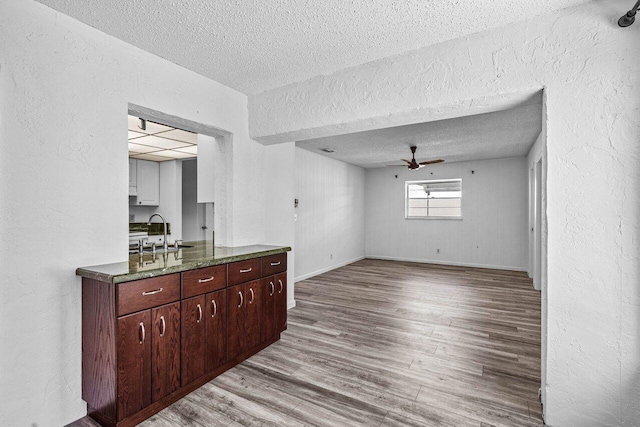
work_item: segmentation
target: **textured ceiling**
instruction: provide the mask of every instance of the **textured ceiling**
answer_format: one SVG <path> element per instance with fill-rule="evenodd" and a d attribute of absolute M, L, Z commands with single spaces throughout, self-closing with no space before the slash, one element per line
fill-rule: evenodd
<path fill-rule="evenodd" d="M 244 93 L 252 94 L 397 54 L 534 17 L 544 13 L 591 1 L 587 0 L 324 0 L 108 0 L 88 2 L 84 0 L 37 0 L 44 4 L 115 37 Z"/>
<path fill-rule="evenodd" d="M 411 159 L 410 146 L 417 145 L 416 158 L 417 162 L 435 159 L 443 159 L 447 162 L 526 156 L 541 130 L 542 113 L 541 96 L 536 96 L 533 103 L 506 110 L 437 121 L 381 129 L 295 142 L 296 146 L 332 158 L 367 168 L 382 167 L 393 164 L 402 165 L 401 159 Z M 324 153 L 323 148 L 334 149 L 334 153 Z"/>

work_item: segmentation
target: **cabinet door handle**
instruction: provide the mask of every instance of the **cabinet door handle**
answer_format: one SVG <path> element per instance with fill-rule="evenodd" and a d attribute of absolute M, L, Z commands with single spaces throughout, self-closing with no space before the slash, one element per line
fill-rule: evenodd
<path fill-rule="evenodd" d="M 252 304 L 254 300 L 254 292 L 252 288 L 248 289 L 250 290 L 251 298 L 249 302 L 249 304 Z"/>
<path fill-rule="evenodd" d="M 275 287 L 273 282 L 271 281 L 269 282 L 270 288 L 270 292 L 269 296 L 273 296 L 273 295 L 275 291 Z"/>
<path fill-rule="evenodd" d="M 279 289 L 278 293 L 282 293 L 283 289 L 283 284 L 282 280 L 278 280 L 279 284 Z"/>
<path fill-rule="evenodd" d="M 242 269 L 238 271 L 241 273 L 247 273 L 252 271 L 252 268 L 251 267 L 247 269 Z"/>
<path fill-rule="evenodd" d="M 279 261 L 277 262 L 271 262 L 270 265 L 273 266 L 278 266 L 282 263 Z"/>
<path fill-rule="evenodd" d="M 141 322 L 139 324 L 139 344 L 143 344 L 144 343 L 146 334 L 144 324 L 145 323 Z"/>
<path fill-rule="evenodd" d="M 212 305 L 213 313 L 211 317 L 215 317 L 215 316 L 217 312 L 217 308 L 216 301 L 214 300 L 211 301 Z"/>
<path fill-rule="evenodd" d="M 161 316 L 160 319 L 161 326 L 160 337 L 163 337 L 166 331 L 166 322 L 164 316 Z"/>
<path fill-rule="evenodd" d="M 204 283 L 209 282 L 213 280 L 214 280 L 214 276 L 211 276 L 211 277 L 204 279 L 199 279 L 198 282 L 200 283 Z"/>
<path fill-rule="evenodd" d="M 243 296 L 242 292 L 238 292 L 238 293 L 240 297 L 240 302 L 238 306 L 239 309 L 243 304 Z"/>
<path fill-rule="evenodd" d="M 151 291 L 148 291 L 142 292 L 142 296 L 148 296 L 153 295 L 159 293 L 163 291 L 163 288 L 159 288 L 159 289 Z"/>
<path fill-rule="evenodd" d="M 201 305 L 199 304 L 197 304 L 198 314 L 197 323 L 201 323 L 200 322 L 202 319 L 203 314 Z"/>

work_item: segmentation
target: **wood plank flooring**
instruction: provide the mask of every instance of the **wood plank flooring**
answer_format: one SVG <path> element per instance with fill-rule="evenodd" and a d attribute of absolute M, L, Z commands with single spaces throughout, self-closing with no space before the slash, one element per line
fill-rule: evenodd
<path fill-rule="evenodd" d="M 540 384 L 540 296 L 525 273 L 366 259 L 298 283 L 295 287 L 296 308 L 289 310 L 288 329 L 278 342 L 212 381 L 143 423 L 144 427 L 159 426 L 449 426 L 454 427 L 542 426 L 541 409 L 537 395 Z M 70 425 L 75 427 L 96 426 L 90 419 L 84 418 Z"/>

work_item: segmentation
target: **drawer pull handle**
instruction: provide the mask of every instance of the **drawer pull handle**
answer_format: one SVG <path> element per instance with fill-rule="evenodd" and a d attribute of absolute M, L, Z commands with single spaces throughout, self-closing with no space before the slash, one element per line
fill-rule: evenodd
<path fill-rule="evenodd" d="M 270 265 L 273 266 L 278 266 L 282 263 L 279 261 L 277 262 L 271 262 Z"/>
<path fill-rule="evenodd" d="M 159 289 L 152 291 L 148 291 L 142 292 L 142 296 L 148 296 L 153 295 L 159 293 L 163 291 L 163 288 L 159 288 Z"/>
<path fill-rule="evenodd" d="M 211 277 L 204 279 L 199 279 L 198 282 L 200 283 L 204 283 L 209 282 L 214 280 L 214 276 L 211 276 Z"/>
<path fill-rule="evenodd" d="M 213 312 L 211 317 L 214 318 L 217 312 L 217 308 L 216 301 L 214 300 L 211 301 L 212 305 L 212 308 Z"/>
<path fill-rule="evenodd" d="M 254 300 L 254 292 L 252 288 L 248 289 L 250 290 L 251 298 L 249 302 L 249 304 L 252 304 Z"/>
<path fill-rule="evenodd" d="M 247 273 L 252 271 L 252 268 L 251 267 L 247 269 L 242 269 L 238 271 L 241 273 Z"/>
<path fill-rule="evenodd" d="M 145 323 L 141 322 L 139 324 L 139 340 L 140 338 L 139 344 L 141 344 L 142 345 L 144 343 L 146 334 L 144 324 Z"/>
<path fill-rule="evenodd" d="M 202 312 L 202 308 L 200 304 L 197 304 L 198 314 L 197 323 L 201 323 L 200 322 L 202 319 L 203 314 Z"/>
<path fill-rule="evenodd" d="M 163 337 L 166 331 L 166 322 L 164 316 L 161 316 L 160 319 L 161 326 L 160 337 Z"/>
<path fill-rule="evenodd" d="M 282 293 L 283 289 L 283 284 L 282 280 L 278 280 L 279 284 L 279 289 L 278 293 Z"/>
<path fill-rule="evenodd" d="M 238 292 L 238 293 L 240 297 L 240 301 L 238 307 L 239 309 L 243 304 L 243 296 L 242 292 Z"/>
<path fill-rule="evenodd" d="M 275 291 L 275 287 L 273 282 L 271 281 L 269 282 L 270 288 L 270 294 L 268 295 L 272 296 L 273 296 L 273 295 Z"/>

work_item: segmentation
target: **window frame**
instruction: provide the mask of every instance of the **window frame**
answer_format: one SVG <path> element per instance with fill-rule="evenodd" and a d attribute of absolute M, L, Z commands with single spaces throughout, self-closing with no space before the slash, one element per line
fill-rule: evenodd
<path fill-rule="evenodd" d="M 430 180 L 426 179 L 419 180 L 405 181 L 404 191 L 405 199 L 404 203 L 405 213 L 405 219 L 412 220 L 463 220 L 463 197 L 462 178 L 451 178 L 449 179 L 438 179 Z M 442 182 L 460 182 L 460 216 L 409 216 L 408 212 L 409 210 L 409 185 L 413 184 L 432 183 L 439 183 Z"/>

